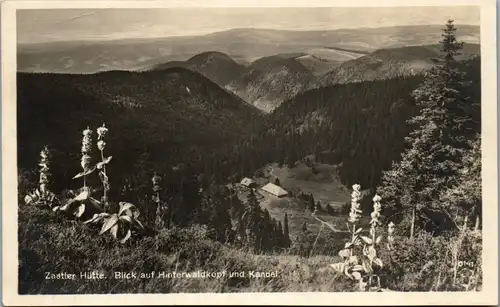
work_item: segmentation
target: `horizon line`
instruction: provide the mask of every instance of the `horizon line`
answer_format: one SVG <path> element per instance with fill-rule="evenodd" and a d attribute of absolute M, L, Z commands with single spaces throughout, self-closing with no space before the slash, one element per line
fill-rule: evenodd
<path fill-rule="evenodd" d="M 238 27 L 215 31 L 202 34 L 184 35 L 159 36 L 143 37 L 117 38 L 112 38 L 108 39 L 104 38 L 94 39 L 90 38 L 88 39 L 81 39 L 69 40 L 65 39 L 61 40 L 55 40 L 36 42 L 17 42 L 17 46 L 22 45 L 26 46 L 30 45 L 68 43 L 104 43 L 126 41 L 134 40 L 145 41 L 155 39 L 184 38 L 189 38 L 200 37 L 238 30 L 265 30 L 270 31 L 293 32 L 331 32 L 349 30 L 377 29 L 407 27 L 424 27 L 445 26 L 444 22 L 443 24 L 412 24 L 404 25 L 386 26 L 372 27 L 364 26 L 366 27 L 346 28 L 324 29 L 301 30 L 295 29 L 280 29 L 270 28 L 248 27 Z M 480 24 L 454 24 L 458 28 L 460 26 L 476 27 L 480 28 Z"/>

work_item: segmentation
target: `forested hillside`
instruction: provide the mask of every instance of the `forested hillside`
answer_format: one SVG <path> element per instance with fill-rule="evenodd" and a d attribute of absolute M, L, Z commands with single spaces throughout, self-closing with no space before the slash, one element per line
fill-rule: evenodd
<path fill-rule="evenodd" d="M 381 171 L 390 167 L 393 161 L 397 161 L 404 145 L 404 138 L 415 127 L 405 123 L 420 110 L 410 93 L 424 80 L 424 76 L 405 76 L 392 79 L 333 85 L 305 92 L 282 104 L 273 114 L 267 134 L 269 144 L 267 148 L 274 152 L 276 159 L 282 162 L 291 163 L 304 157 L 309 154 L 317 153 L 319 160 L 329 163 L 341 163 L 340 174 L 345 183 L 350 185 L 358 182 L 367 187 L 375 188 L 379 181 Z M 472 101 L 480 101 L 480 59 L 476 58 L 460 63 L 461 69 L 466 72 L 466 77 L 472 84 L 468 90 Z"/>
<path fill-rule="evenodd" d="M 411 46 L 396 48 L 391 48 L 379 49 L 360 58 L 345 62 L 321 76 L 318 84 L 324 86 L 332 84 L 342 83 L 357 82 L 373 80 L 380 80 L 402 76 L 407 76 L 420 74 L 432 68 L 438 61 L 443 59 L 444 55 L 439 45 L 423 45 L 421 46 Z M 480 54 L 480 44 L 464 44 L 463 50 L 461 54 L 457 55 L 457 60 L 467 60 Z"/>
<path fill-rule="evenodd" d="M 76 293 L 83 288 L 89 293 L 172 292 L 197 292 L 328 291 L 481 291 L 482 283 L 481 82 L 480 57 L 462 57 L 463 44 L 457 40 L 453 20 L 448 20 L 440 44 L 442 57 L 422 73 L 371 80 L 331 84 L 288 96 L 268 115 L 195 71 L 179 67 L 140 73 L 114 71 L 90 75 L 18 74 L 17 117 L 18 126 L 19 293 Z M 79 285 L 73 280 L 46 280 L 40 272 L 75 268 L 83 271 L 92 268 L 109 276 L 116 270 L 158 271 L 197 270 L 245 272 L 244 276 L 228 276 L 218 279 L 172 279 L 161 284 L 154 278 L 121 282 L 105 279 Z M 315 185 L 336 182 L 337 186 L 320 200 L 282 185 Z M 268 91 L 289 94 L 287 69 L 282 78 L 258 77 L 251 80 L 266 81 Z M 284 62 L 257 62 L 275 72 L 275 63 L 282 63 L 294 71 L 304 66 L 291 58 Z M 254 280 L 248 274 L 253 270 L 279 273 Z M 337 210 L 329 210 L 336 195 L 348 200 Z M 264 188 L 270 186 L 286 192 L 280 194 Z M 337 184 L 337 175 L 348 189 Z"/>
<path fill-rule="evenodd" d="M 242 65 L 235 62 L 232 58 L 225 54 L 220 52 L 204 52 L 192 57 L 186 61 L 173 61 L 156 65 L 151 70 L 163 70 L 175 67 L 183 67 L 195 71 L 205 76 L 223 88 L 227 84 L 240 76 L 245 71 L 245 66 Z"/>
<path fill-rule="evenodd" d="M 252 63 L 241 76 L 228 84 L 226 88 L 239 96 L 249 103 L 266 112 L 271 112 L 284 101 L 293 97 L 305 89 L 316 80 L 313 74 L 308 69 L 295 59 L 280 56 L 261 58 Z"/>
<path fill-rule="evenodd" d="M 226 150 L 224 146 L 241 137 L 248 137 L 256 127 L 260 127 L 261 117 L 260 111 L 244 102 L 236 96 L 226 91 L 199 74 L 182 68 L 140 73 L 124 72 L 108 72 L 90 75 L 35 74 L 18 73 L 18 123 L 28 123 L 18 128 L 19 156 L 19 167 L 32 168 L 36 166 L 34 159 L 45 143 L 53 149 L 54 155 L 61 163 L 71 165 L 70 161 L 77 158 L 81 131 L 88 126 L 94 126 L 106 123 L 114 133 L 110 134 L 110 151 L 117 154 L 127 147 L 126 152 L 114 161 L 116 172 L 126 175 L 138 174 L 134 167 L 145 157 L 150 171 L 165 172 L 181 164 L 195 165 L 202 159 Z M 59 184 L 68 182 L 77 165 L 62 169 L 55 175 Z M 205 172 L 197 168 L 198 173 Z"/>
<path fill-rule="evenodd" d="M 160 172 L 186 167 L 187 160 L 195 174 L 208 176 L 203 180 L 221 182 L 248 176 L 265 164 L 277 161 L 289 165 L 313 153 L 319 162 L 340 164 L 339 174 L 346 186 L 360 181 L 363 186 L 373 188 L 379 183 L 381 172 L 398 159 L 404 145 L 404 137 L 414 128 L 405 122 L 419 110 L 409 94 L 423 81 L 423 76 L 402 77 L 393 79 L 334 85 L 304 92 L 285 102 L 270 115 L 264 116 L 256 109 L 197 74 L 181 69 L 143 73 L 112 72 L 86 76 L 38 74 L 19 74 L 19 120 L 32 123 L 18 129 L 20 145 L 20 166 L 34 167 L 32 159 L 42 144 L 42 135 L 47 135 L 56 152 L 70 152 L 78 147 L 76 137 L 78 132 L 68 128 L 106 122 L 121 133 L 113 136 L 113 148 L 129 147 L 127 154 L 115 162 L 117 171 L 126 165 L 138 165 L 144 159 Z M 479 58 L 461 63 L 472 83 L 471 95 L 477 101 L 480 87 Z M 46 117 L 55 117 L 50 126 L 43 123 Z M 63 161 L 74 158 L 69 154 L 60 154 Z M 68 178 L 68 170 L 64 170 L 61 176 Z M 138 172 L 130 169 L 130 175 Z M 73 142 L 62 142 L 67 138 Z"/>

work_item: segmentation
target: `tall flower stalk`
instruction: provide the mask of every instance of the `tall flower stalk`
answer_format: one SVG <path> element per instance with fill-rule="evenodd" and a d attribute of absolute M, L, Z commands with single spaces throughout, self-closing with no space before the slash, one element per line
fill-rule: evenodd
<path fill-rule="evenodd" d="M 108 198 L 107 193 L 110 189 L 109 180 L 106 170 L 106 166 L 110 161 L 112 157 L 105 157 L 104 152 L 106 145 L 105 138 L 108 132 L 108 128 L 105 127 L 105 123 L 101 127 L 97 128 L 97 132 L 98 138 L 97 146 L 101 156 L 101 161 L 96 165 L 99 170 L 99 176 L 102 182 L 103 186 L 103 192 L 102 201 L 106 210 L 108 207 Z"/>
<path fill-rule="evenodd" d="M 44 192 L 49 191 L 49 179 L 51 174 L 50 173 L 50 152 L 47 146 L 46 146 L 41 150 L 40 155 L 41 159 L 40 157 L 39 167 L 40 165 L 39 174 L 39 187 L 41 192 Z"/>
<path fill-rule="evenodd" d="M 382 267 L 382 263 L 381 259 L 376 257 L 377 255 L 376 245 L 381 242 L 382 236 L 376 236 L 377 232 L 377 227 L 381 224 L 379 219 L 381 211 L 381 203 L 380 205 L 381 198 L 379 195 L 375 195 L 373 199 L 373 210 L 371 214 L 370 227 L 370 241 L 366 237 L 362 237 L 363 241 L 366 243 L 363 249 L 363 253 L 367 258 L 369 262 L 369 267 L 370 269 L 368 273 L 368 286 L 371 287 L 373 278 L 377 278 L 378 284 L 378 288 L 380 288 L 380 280 L 378 276 L 373 273 L 373 264 L 376 263 L 380 267 Z"/>
<path fill-rule="evenodd" d="M 351 195 L 351 207 L 348 220 L 349 223 L 352 224 L 352 238 L 353 242 L 354 242 L 356 231 L 356 225 L 359 221 L 362 213 L 362 211 L 360 207 L 361 194 L 360 189 L 361 191 L 361 185 L 357 184 L 352 185 L 353 191 Z"/>
<path fill-rule="evenodd" d="M 374 204 L 373 207 L 373 212 L 371 213 L 370 230 L 370 234 L 375 242 L 375 238 L 377 226 L 381 225 L 380 224 L 380 219 L 379 221 L 381 210 L 381 203 L 380 205 L 381 198 L 379 195 L 375 195 L 373 199 Z"/>
<path fill-rule="evenodd" d="M 376 289 L 380 289 L 380 280 L 374 272 L 373 263 L 381 268 L 383 264 L 381 259 L 377 257 L 376 245 L 381 242 L 382 236 L 376 236 L 377 228 L 380 224 L 381 202 L 381 197 L 377 195 L 373 198 L 373 211 L 371 214 L 369 236 L 362 235 L 363 231 L 363 227 L 359 226 L 362 211 L 360 207 L 361 193 L 361 185 L 355 184 L 353 188 L 351 203 L 351 209 L 349 214 L 347 226 L 351 235 L 351 240 L 345 243 L 344 249 L 340 250 L 338 254 L 342 258 L 342 262 L 332 264 L 331 267 L 338 272 L 345 275 L 353 280 L 357 281 L 361 291 L 366 291 L 368 285 L 368 291 L 372 290 L 373 278 L 377 278 L 377 285 Z"/>
<path fill-rule="evenodd" d="M 47 206 L 51 207 L 56 199 L 54 194 L 50 190 L 50 158 L 50 151 L 46 145 L 40 152 L 39 171 L 39 183 L 38 188 L 34 191 L 29 193 L 25 196 L 24 200 L 26 204 L 34 204 Z"/>
<path fill-rule="evenodd" d="M 91 159 L 90 155 L 92 148 L 92 130 L 90 130 L 88 126 L 83 132 L 83 135 L 81 151 L 82 155 L 81 160 L 81 166 L 83 170 L 83 187 L 86 188 L 87 186 L 86 181 L 86 177 L 91 171 L 90 167 Z"/>
<path fill-rule="evenodd" d="M 78 195 L 72 192 L 75 196 L 67 201 L 64 205 L 53 208 L 54 211 L 66 211 L 73 215 L 77 218 L 81 218 L 88 207 L 90 206 L 100 212 L 103 211 L 98 201 L 91 196 L 92 192 L 90 188 L 87 185 L 87 176 L 96 170 L 96 166 L 91 166 L 91 159 L 90 155 L 92 150 L 92 130 L 88 127 L 83 131 L 83 135 L 81 151 L 82 155 L 81 160 L 81 166 L 83 171 L 74 176 L 73 179 L 83 177 L 83 187 Z"/>
<path fill-rule="evenodd" d="M 392 250 L 393 249 L 394 235 L 395 225 L 392 221 L 388 224 L 388 228 L 387 230 L 388 234 L 387 239 L 387 248 L 388 250 Z"/>
<path fill-rule="evenodd" d="M 152 178 L 153 190 L 154 195 L 153 196 L 153 200 L 156 204 L 155 226 L 159 229 L 163 228 L 165 225 L 163 217 L 164 210 L 163 210 L 160 197 L 160 193 L 161 189 L 160 184 L 162 178 L 155 173 L 154 174 Z"/>

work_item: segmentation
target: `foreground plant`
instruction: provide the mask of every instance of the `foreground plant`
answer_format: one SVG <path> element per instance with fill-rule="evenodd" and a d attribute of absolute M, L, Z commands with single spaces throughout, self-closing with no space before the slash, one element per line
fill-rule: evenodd
<path fill-rule="evenodd" d="M 111 160 L 113 156 L 105 157 L 104 154 L 104 150 L 106 146 L 106 143 L 104 139 L 107 134 L 108 130 L 105 126 L 105 123 L 97 129 L 98 140 L 97 145 L 99 151 L 101 156 L 101 162 L 97 163 L 96 167 L 99 171 L 99 176 L 103 185 L 103 191 L 102 202 L 104 205 L 104 209 L 107 210 L 109 205 L 108 202 L 107 192 L 110 190 L 109 179 L 106 172 L 106 166 Z"/>
<path fill-rule="evenodd" d="M 39 186 L 34 191 L 29 193 L 25 196 L 24 200 L 26 204 L 42 205 L 49 208 L 53 206 L 56 199 L 55 194 L 51 192 L 49 187 L 50 181 L 50 151 L 46 145 L 40 152 L 39 171 Z"/>
<path fill-rule="evenodd" d="M 166 209 L 164 205 L 161 201 L 160 195 L 159 193 L 161 190 L 160 183 L 162 178 L 155 173 L 153 177 L 152 176 L 153 192 L 153 200 L 156 204 L 155 221 L 155 225 L 157 229 L 161 229 L 165 227 L 165 224 L 164 217 Z"/>
<path fill-rule="evenodd" d="M 394 239 L 394 235 L 395 225 L 392 221 L 388 224 L 388 228 L 387 245 L 387 249 L 389 250 L 393 250 L 394 246 L 393 247 Z"/>
<path fill-rule="evenodd" d="M 373 206 L 374 210 L 371 214 L 369 236 L 362 235 L 363 228 L 358 225 L 362 212 L 360 208 L 361 192 L 360 193 L 361 186 L 356 183 L 353 187 L 350 211 L 347 226 L 351 235 L 350 241 L 346 242 L 344 248 L 339 251 L 339 255 L 342 259 L 342 262 L 336 263 L 331 265 L 336 271 L 358 282 L 360 291 L 377 291 L 381 289 L 380 284 L 380 278 L 374 272 L 374 265 L 382 268 L 383 264 L 381 259 L 377 257 L 377 245 L 381 243 L 382 235 L 377 236 L 377 229 L 380 224 L 381 201 L 381 197 L 377 195 L 373 198 L 374 205 Z"/>
<path fill-rule="evenodd" d="M 82 155 L 81 160 L 81 166 L 83 171 L 74 176 L 73 179 L 77 179 L 78 178 L 83 177 L 83 187 L 86 188 L 86 176 L 92 173 L 95 169 L 95 167 L 90 167 L 91 159 L 90 155 L 92 148 L 92 131 L 87 127 L 83 132 L 82 144 L 81 151 Z"/>
<path fill-rule="evenodd" d="M 101 206 L 102 204 L 96 199 L 92 197 L 92 191 L 86 182 L 86 176 L 92 173 L 97 168 L 90 166 L 91 159 L 90 155 L 92 147 L 91 142 L 92 131 L 88 127 L 83 131 L 83 135 L 81 151 L 82 155 L 81 160 L 81 166 L 83 171 L 73 177 L 75 179 L 83 177 L 83 187 L 80 189 L 78 194 L 71 192 L 74 196 L 62 206 L 57 206 L 52 209 L 55 211 L 63 211 L 75 216 L 75 217 L 80 218 L 89 207 L 96 211 L 100 212 L 104 211 Z"/>
<path fill-rule="evenodd" d="M 103 234 L 109 231 L 112 235 L 123 243 L 129 240 L 133 232 L 142 232 L 146 229 L 138 219 L 139 213 L 138 209 L 133 204 L 126 202 L 119 202 L 119 209 L 117 213 L 108 213 L 100 206 L 104 205 L 107 210 L 109 202 L 107 194 L 109 190 L 109 182 L 106 170 L 106 166 L 111 160 L 111 156 L 105 158 L 104 151 L 106 146 L 105 137 L 108 131 L 104 124 L 97 129 L 97 147 L 100 152 L 101 160 L 95 166 L 91 167 L 92 135 L 92 131 L 87 127 L 83 132 L 81 151 L 81 163 L 82 171 L 73 177 L 73 179 L 83 178 L 83 186 L 76 191 L 69 191 L 70 196 L 66 202 L 53 207 L 52 211 L 61 211 L 77 218 L 87 219 L 84 224 L 103 222 L 100 234 Z M 49 190 L 50 164 L 50 152 L 46 146 L 41 152 L 39 186 L 36 190 L 25 197 L 25 202 L 28 204 L 32 203 L 41 204 L 52 204 L 55 198 L 54 194 Z M 103 185 L 103 190 L 102 203 L 92 196 L 96 191 L 90 187 L 87 182 L 87 176 L 97 169 L 99 170 L 99 176 Z M 157 220 L 163 220 L 163 210 L 159 195 L 161 178 L 155 174 L 153 178 L 153 189 L 156 194 L 154 199 L 157 205 Z M 93 217 L 88 219 L 89 215 Z M 158 212 L 161 211 L 161 216 Z"/>
<path fill-rule="evenodd" d="M 92 219 L 84 222 L 85 223 L 95 223 L 104 222 L 99 235 L 101 235 L 109 231 L 115 239 L 120 240 L 120 243 L 125 243 L 131 236 L 133 230 L 138 231 L 144 231 L 144 227 L 138 219 L 139 213 L 138 209 L 133 204 L 126 202 L 119 202 L 120 207 L 118 212 L 112 214 L 104 212 L 103 213 L 95 214 Z"/>
<path fill-rule="evenodd" d="M 53 209 L 53 211 L 63 211 L 78 218 L 82 217 L 83 214 L 90 209 L 95 210 L 93 211 L 103 212 L 102 203 L 93 197 L 92 196 L 92 190 L 88 187 L 82 187 L 79 193 L 75 195 L 75 192 L 71 191 L 69 192 L 73 197 L 68 200 L 64 205 L 56 206 Z"/>

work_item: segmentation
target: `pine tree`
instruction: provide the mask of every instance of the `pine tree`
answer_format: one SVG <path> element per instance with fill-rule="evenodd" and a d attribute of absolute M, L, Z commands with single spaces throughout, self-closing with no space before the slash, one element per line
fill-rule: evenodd
<path fill-rule="evenodd" d="M 479 229 L 482 210 L 481 164 L 481 142 L 480 135 L 471 143 L 472 149 L 468 151 L 463 160 L 463 168 L 459 176 L 457 185 L 444 191 L 441 200 L 444 202 L 450 203 L 450 206 L 456 209 L 455 214 L 465 217 L 464 218 L 461 223 L 467 223 L 467 220 L 471 221 L 474 225 L 474 229 Z"/>
<path fill-rule="evenodd" d="M 308 197 L 308 208 L 312 213 L 315 209 L 315 203 L 314 198 L 312 194 L 309 194 Z"/>
<path fill-rule="evenodd" d="M 288 151 L 286 159 L 286 163 L 288 167 L 289 168 L 293 168 L 295 165 L 296 160 L 297 162 L 297 155 L 296 148 L 294 147 L 290 147 Z"/>
<path fill-rule="evenodd" d="M 408 210 L 411 216 L 410 227 L 410 236 L 413 236 L 417 222 L 431 221 L 437 217 L 442 217 L 438 212 L 447 211 L 443 203 L 439 201 L 440 194 L 448 187 L 455 185 L 462 161 L 462 156 L 470 147 L 469 140 L 477 126 L 472 109 L 477 108 L 477 104 L 469 100 L 467 86 L 464 75 L 459 69 L 459 64 L 455 57 L 461 52 L 463 43 L 457 41 L 455 33 L 456 29 L 451 19 L 444 30 L 443 37 L 441 42 L 442 50 L 445 54 L 444 60 L 438 64 L 427 74 L 424 82 L 413 94 L 414 99 L 421 108 L 420 114 L 412 118 L 409 122 L 417 128 L 405 139 L 409 147 L 403 152 L 400 162 L 393 164 L 392 169 L 383 173 L 382 182 L 379 192 L 387 204 L 393 207 L 391 214 L 397 211 Z"/>
<path fill-rule="evenodd" d="M 282 247 L 286 244 L 284 244 L 284 239 L 283 226 L 281 222 L 282 221 L 278 221 L 278 235 L 277 233 L 278 240 L 278 244 L 281 248 Z"/>
<path fill-rule="evenodd" d="M 280 181 L 278 177 L 276 177 L 274 184 L 278 186 L 280 186 Z"/>
<path fill-rule="evenodd" d="M 329 204 L 327 204 L 326 207 L 326 212 L 331 215 L 332 215 L 332 216 L 336 214 L 336 212 L 334 208 Z"/>
<path fill-rule="evenodd" d="M 229 207 L 227 199 L 218 190 L 215 194 L 211 203 L 209 222 L 209 224 L 214 231 L 214 239 L 223 243 L 228 242 L 231 236 L 232 229 L 232 225 L 231 218 L 229 212 Z"/>
<path fill-rule="evenodd" d="M 279 244 L 278 226 L 278 221 L 274 218 L 272 218 L 273 232 L 272 231 L 273 245 L 275 247 L 280 247 Z"/>
<path fill-rule="evenodd" d="M 232 219 L 235 220 L 240 220 L 240 219 L 245 211 L 245 207 L 243 203 L 240 200 L 234 191 L 229 191 L 229 195 L 225 196 L 228 198 L 230 209 L 230 214 Z"/>
<path fill-rule="evenodd" d="M 202 198 L 201 203 L 196 209 L 193 215 L 193 222 L 200 224 L 203 224 L 208 225 L 210 222 L 212 215 L 212 210 L 215 206 L 215 203 L 211 195 L 204 195 Z"/>
<path fill-rule="evenodd" d="M 289 247 L 291 242 L 289 231 L 289 226 L 288 217 L 287 213 L 285 213 L 284 222 L 284 247 Z"/>
<path fill-rule="evenodd" d="M 317 211 L 322 212 L 323 210 L 322 205 L 321 207 L 321 202 L 318 200 L 316 203 L 316 205 Z"/>
<path fill-rule="evenodd" d="M 273 226 L 271 218 L 269 211 L 266 208 L 263 212 L 263 228 L 261 233 L 260 236 L 262 239 L 262 250 L 267 251 L 271 250 L 275 247 L 274 244 L 272 236 L 273 236 Z"/>
<path fill-rule="evenodd" d="M 252 248 L 256 251 L 260 251 L 260 246 L 261 244 L 260 239 L 262 223 L 262 211 L 259 204 L 254 191 L 251 189 L 247 199 L 246 209 L 244 214 L 245 220 L 245 227 L 247 236 L 247 240 L 248 246 Z"/>
<path fill-rule="evenodd" d="M 181 196 L 182 198 L 180 206 L 179 205 L 176 209 L 174 220 L 181 226 L 185 226 L 193 222 L 196 214 L 199 210 L 198 208 L 202 202 L 202 196 L 200 192 L 200 187 L 199 183 L 195 174 L 191 172 L 187 172 L 182 182 L 181 187 Z"/>

